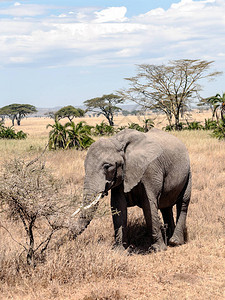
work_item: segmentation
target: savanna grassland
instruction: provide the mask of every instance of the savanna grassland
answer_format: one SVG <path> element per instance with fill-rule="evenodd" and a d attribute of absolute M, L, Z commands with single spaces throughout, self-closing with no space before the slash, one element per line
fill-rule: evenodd
<path fill-rule="evenodd" d="M 0 299 L 81 299 L 85 300 L 112 299 L 225 299 L 225 141 L 220 141 L 210 136 L 210 132 L 204 131 L 181 131 L 174 134 L 183 141 L 189 150 L 192 168 L 193 178 L 192 198 L 190 203 L 187 221 L 188 231 L 188 243 L 182 246 L 174 248 L 169 247 L 165 253 L 138 253 L 130 255 L 125 251 L 113 249 L 113 230 L 110 210 L 109 197 L 105 197 L 98 210 L 104 210 L 104 214 L 97 214 L 87 229 L 75 240 L 69 240 L 60 248 L 47 253 L 46 261 L 38 264 L 34 270 L 20 259 L 20 254 L 23 250 L 16 240 L 25 243 L 25 237 L 20 223 L 11 221 L 1 214 L 0 227 Z M 53 120 L 42 118 L 29 118 L 22 120 L 20 129 L 29 134 L 27 140 L 0 140 L 0 165 L 2 169 L 4 161 L 16 157 L 21 157 L 29 161 L 41 154 L 48 140 L 48 131 L 45 126 Z M 81 193 L 84 175 L 83 164 L 87 151 L 67 150 L 65 151 L 45 151 L 44 158 L 48 168 L 67 185 L 73 188 L 77 193 Z M 131 242 L 142 244 L 146 237 L 145 227 L 142 211 L 138 208 L 130 208 L 128 214 Z M 116 125 L 122 125 L 132 122 L 142 122 L 140 118 L 119 116 L 115 120 Z M 91 125 L 102 122 L 102 118 L 86 118 L 87 123 Z M 166 124 L 162 117 L 155 119 L 156 127 L 161 128 Z M 194 120 L 203 121 L 208 115 L 195 113 Z M 5 229 L 9 230 L 11 235 Z"/>

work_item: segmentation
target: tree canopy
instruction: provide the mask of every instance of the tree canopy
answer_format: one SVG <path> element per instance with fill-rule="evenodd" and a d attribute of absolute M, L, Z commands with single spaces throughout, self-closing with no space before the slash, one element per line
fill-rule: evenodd
<path fill-rule="evenodd" d="M 215 72 L 209 73 L 208 71 L 213 61 L 182 59 L 178 60 L 170 61 L 168 65 L 155 65 L 143 64 L 138 66 L 138 71 L 136 76 L 128 78 L 124 78 L 130 83 L 130 87 L 119 92 L 124 99 L 132 101 L 150 109 L 156 109 L 165 113 L 169 123 L 171 125 L 174 119 L 175 128 L 178 129 L 181 115 L 187 108 L 190 101 L 200 97 L 199 93 L 201 89 L 200 80 L 205 78 L 212 79 L 222 72 Z"/>
<path fill-rule="evenodd" d="M 84 103 L 89 111 L 104 115 L 107 119 L 109 123 L 109 125 L 113 126 L 114 124 L 114 114 L 122 109 L 116 105 L 123 103 L 124 101 L 122 97 L 114 94 L 106 94 L 108 95 L 104 95 L 101 97 L 94 98 L 84 101 Z"/>
<path fill-rule="evenodd" d="M 68 106 L 66 106 L 58 110 L 55 114 L 58 118 L 58 120 L 65 118 L 68 118 L 70 122 L 74 119 L 73 118 L 79 117 L 83 117 L 85 113 L 85 111 L 79 108 L 76 108 L 70 105 Z"/>
<path fill-rule="evenodd" d="M 21 119 L 30 114 L 37 112 L 35 106 L 28 104 L 11 104 L 0 108 L 0 115 L 7 116 L 12 120 L 12 124 L 14 127 L 14 123 L 15 119 L 17 121 L 17 125 L 20 125 L 21 121 Z"/>
<path fill-rule="evenodd" d="M 222 120 L 225 121 L 225 93 L 221 94 L 223 95 L 217 94 L 214 96 L 206 98 L 201 99 L 199 106 L 205 105 L 209 105 L 211 107 L 212 111 L 212 120 L 215 115 L 216 115 L 217 121 L 219 120 L 219 116 L 218 116 L 217 112 L 220 111 L 220 115 Z"/>

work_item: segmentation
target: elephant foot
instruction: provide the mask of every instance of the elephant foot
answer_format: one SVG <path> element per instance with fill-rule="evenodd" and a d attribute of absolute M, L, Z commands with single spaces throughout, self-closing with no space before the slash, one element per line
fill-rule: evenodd
<path fill-rule="evenodd" d="M 132 244 L 130 244 L 127 248 L 126 250 L 128 254 L 129 255 L 133 255 L 136 251 L 136 249 L 134 245 Z"/>
<path fill-rule="evenodd" d="M 184 243 L 184 238 L 182 238 L 184 237 L 180 238 L 176 236 L 172 236 L 169 241 L 169 245 L 173 247 L 183 245 Z"/>
<path fill-rule="evenodd" d="M 155 252 L 166 251 L 167 249 L 167 247 L 164 242 L 157 242 L 153 244 L 152 244 L 150 248 L 149 247 L 150 252 Z"/>
<path fill-rule="evenodd" d="M 188 236 L 187 227 L 184 228 L 184 229 L 180 231 L 175 229 L 175 231 L 171 238 L 170 237 L 169 242 L 168 244 L 173 247 L 175 246 L 179 246 L 185 244 L 188 240 Z"/>

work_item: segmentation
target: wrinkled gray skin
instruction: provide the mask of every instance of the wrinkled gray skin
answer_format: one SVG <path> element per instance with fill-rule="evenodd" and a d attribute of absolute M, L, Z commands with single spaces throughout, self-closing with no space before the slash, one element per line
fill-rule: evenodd
<path fill-rule="evenodd" d="M 163 239 L 161 231 L 161 222 L 158 213 L 158 209 L 160 209 L 163 217 L 164 223 L 168 224 L 167 235 L 169 240 L 169 244 L 173 246 L 180 245 L 185 242 L 186 222 L 186 218 L 191 192 L 191 175 L 189 158 L 187 150 L 182 142 L 171 134 L 155 129 L 150 130 L 148 133 L 142 133 L 135 130 L 127 129 L 110 138 L 102 138 L 93 144 L 88 151 L 85 162 L 84 201 L 84 206 L 93 201 L 93 197 L 99 193 L 106 195 L 107 191 L 111 189 L 111 202 L 112 212 L 117 211 L 117 214 L 113 213 L 113 220 L 116 244 L 128 247 L 127 228 L 127 208 L 136 205 L 142 208 L 151 239 L 151 249 L 155 251 L 167 250 Z M 79 218 L 76 231 L 75 236 L 81 233 L 89 224 L 98 205 L 88 211 L 83 211 Z M 174 222 L 172 208 L 176 203 L 177 213 L 176 226 Z"/>

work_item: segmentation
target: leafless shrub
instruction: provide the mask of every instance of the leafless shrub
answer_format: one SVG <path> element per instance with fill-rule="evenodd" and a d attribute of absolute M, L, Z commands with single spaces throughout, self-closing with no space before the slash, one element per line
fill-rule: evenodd
<path fill-rule="evenodd" d="M 26 254 L 27 264 L 34 266 L 36 260 L 44 257 L 44 254 L 54 234 L 58 231 L 68 227 L 65 215 L 75 200 L 77 200 L 75 196 L 69 195 L 65 193 L 62 182 L 56 179 L 46 170 L 44 162 L 36 161 L 31 164 L 19 159 L 15 159 L 12 161 L 6 162 L 4 166 L 4 170 L 0 177 L 0 195 L 2 211 L 9 218 L 23 228 L 26 238 L 26 242 L 16 240 L 10 230 L 2 224 L 0 226 L 6 230 L 13 240 L 17 242 L 23 249 Z"/>

